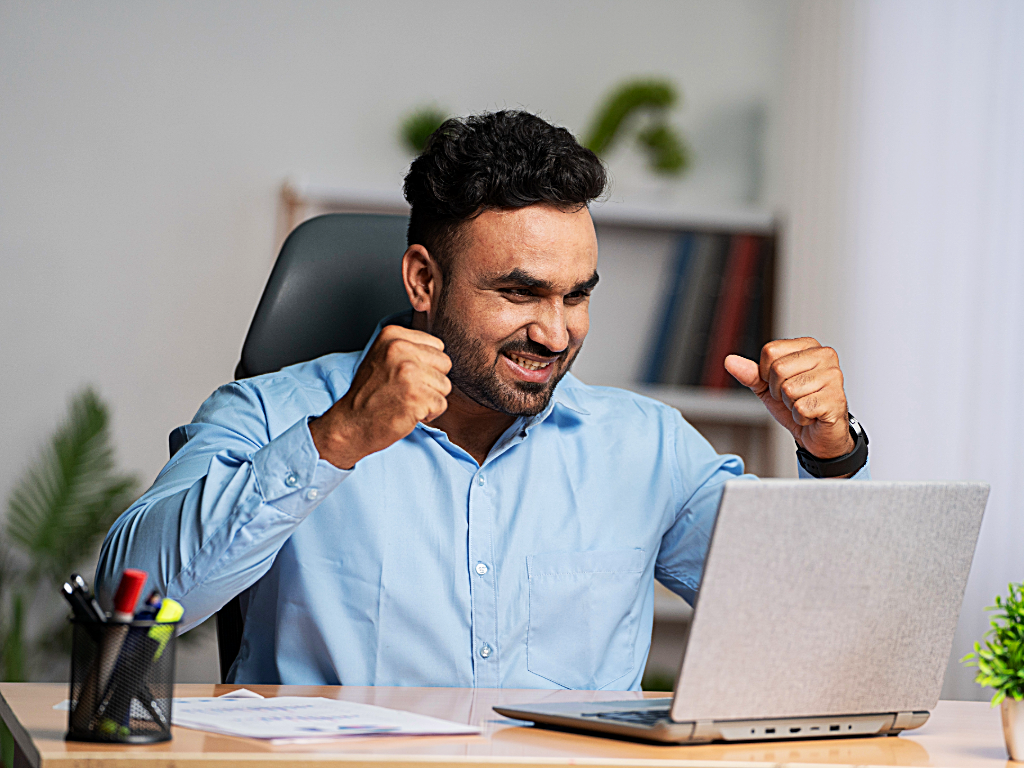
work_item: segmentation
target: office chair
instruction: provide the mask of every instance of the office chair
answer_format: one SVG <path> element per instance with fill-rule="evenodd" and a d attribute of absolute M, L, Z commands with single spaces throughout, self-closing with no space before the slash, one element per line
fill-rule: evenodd
<path fill-rule="evenodd" d="M 407 216 L 364 214 L 326 214 L 301 223 L 286 239 L 268 280 L 244 342 L 234 378 L 239 379 L 276 371 L 286 366 L 332 353 L 361 350 L 367 343 L 381 317 L 410 308 L 401 279 L 401 260 L 406 247 Z M 243 626 L 239 597 L 235 596 L 217 614 L 218 650 L 222 683 L 240 650 Z"/>

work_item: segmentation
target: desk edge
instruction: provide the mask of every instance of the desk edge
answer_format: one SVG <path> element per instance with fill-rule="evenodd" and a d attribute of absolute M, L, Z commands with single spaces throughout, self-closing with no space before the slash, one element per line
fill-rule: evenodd
<path fill-rule="evenodd" d="M 18 720 L 11 707 L 6 701 L 1 690 L 0 692 L 0 717 L 15 741 L 16 749 L 20 749 L 30 765 L 37 768 L 41 765 L 41 757 L 29 733 Z"/>

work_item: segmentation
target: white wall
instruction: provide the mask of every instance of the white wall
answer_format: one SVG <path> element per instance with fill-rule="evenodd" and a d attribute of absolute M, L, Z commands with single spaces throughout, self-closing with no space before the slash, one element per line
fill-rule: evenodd
<path fill-rule="evenodd" d="M 692 142 L 697 162 L 690 177 L 675 189 L 642 181 L 630 152 L 621 152 L 612 165 L 618 195 L 664 193 L 675 199 L 710 204 L 772 199 L 786 34 L 785 5 L 754 0 L 715 2 L 449 2 L 261 2 L 3 3 L 0 10 L 0 499 L 8 492 L 80 386 L 92 382 L 112 407 L 119 459 L 148 483 L 166 460 L 168 431 L 189 419 L 212 389 L 230 379 L 241 343 L 273 259 L 277 189 L 289 173 L 356 188 L 397 189 L 408 160 L 395 139 L 396 124 L 410 108 L 432 100 L 459 113 L 504 107 L 525 107 L 581 131 L 599 99 L 611 85 L 633 74 L 667 75 L 680 84 L 685 98 L 676 120 Z"/>

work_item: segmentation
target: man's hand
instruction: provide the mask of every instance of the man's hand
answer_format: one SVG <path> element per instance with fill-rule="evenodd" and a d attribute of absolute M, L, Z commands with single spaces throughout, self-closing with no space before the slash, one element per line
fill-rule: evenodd
<path fill-rule="evenodd" d="M 320 417 L 310 421 L 309 428 L 320 457 L 342 469 L 350 469 L 365 456 L 385 448 L 410 434 L 418 422 L 429 422 L 441 415 L 447 408 L 447 396 L 452 388 L 447 376 L 451 363 L 440 340 L 426 333 L 397 326 L 385 326 L 377 337 L 358 369 L 348 392 Z"/>
<path fill-rule="evenodd" d="M 791 432 L 799 446 L 820 459 L 831 459 L 851 452 L 855 445 L 849 430 L 847 405 L 837 353 L 829 347 L 822 347 L 813 337 L 772 341 L 763 347 L 759 364 L 737 355 L 728 355 L 725 360 L 726 370 L 743 385 L 748 387 L 760 398 L 774 418 Z"/>

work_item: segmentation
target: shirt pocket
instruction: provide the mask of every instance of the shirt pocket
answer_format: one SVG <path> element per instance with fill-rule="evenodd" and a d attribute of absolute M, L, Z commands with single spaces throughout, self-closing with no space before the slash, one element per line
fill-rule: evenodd
<path fill-rule="evenodd" d="M 644 549 L 542 553 L 527 557 L 529 585 L 529 622 L 527 644 L 527 666 L 529 671 L 561 686 L 572 689 L 600 689 L 634 671 L 640 607 L 638 597 L 645 562 Z"/>

